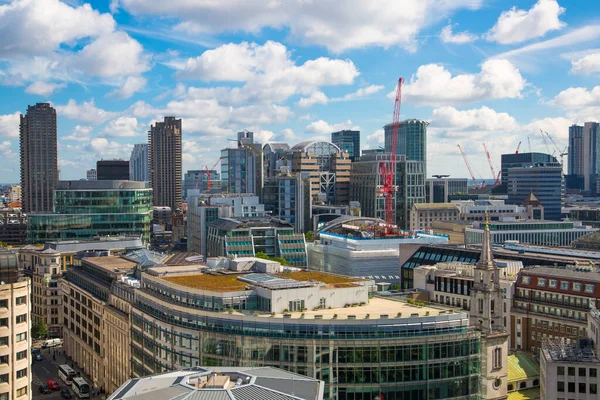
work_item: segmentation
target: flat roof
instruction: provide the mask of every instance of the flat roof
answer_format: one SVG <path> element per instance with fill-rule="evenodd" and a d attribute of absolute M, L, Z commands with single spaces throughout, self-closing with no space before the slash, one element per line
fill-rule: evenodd
<path fill-rule="evenodd" d="M 595 282 L 600 282 L 600 272 L 598 272 L 593 267 L 590 271 L 583 268 L 584 267 L 579 268 L 571 266 L 567 267 L 555 266 L 557 267 L 539 266 L 532 266 L 521 269 L 522 274 L 523 273 L 556 277 L 561 278 L 581 279 L 586 281 Z"/>
<path fill-rule="evenodd" d="M 87 257 L 82 260 L 90 264 L 104 269 L 113 272 L 125 272 L 131 270 L 135 268 L 137 264 L 134 262 L 115 256 L 103 256 L 99 257 Z M 116 268 L 120 271 L 115 271 Z"/>
<path fill-rule="evenodd" d="M 355 278 L 309 270 L 303 270 L 303 271 L 280 273 L 277 275 L 283 278 L 291 279 L 299 281 L 318 281 L 327 284 L 333 285 L 336 287 L 349 287 L 346 285 L 355 282 L 364 281 L 364 279 Z"/>
<path fill-rule="evenodd" d="M 432 209 L 458 209 L 457 205 L 453 203 L 415 203 L 413 206 L 417 209 L 423 209 L 421 210 Z"/>
<path fill-rule="evenodd" d="M 540 376 L 540 363 L 532 354 L 525 352 L 518 352 L 508 356 L 508 381 L 509 383 L 528 379 Z"/>
<path fill-rule="evenodd" d="M 173 276 L 165 276 L 161 278 L 175 284 L 196 289 L 220 292 L 243 291 L 249 284 L 236 279 L 245 274 L 220 274 L 216 275 L 210 274 L 200 274 L 196 273 L 192 274 Z"/>
<path fill-rule="evenodd" d="M 540 388 L 538 387 L 536 388 L 532 388 L 515 391 L 508 394 L 508 400 L 532 400 L 539 399 L 540 397 Z"/>

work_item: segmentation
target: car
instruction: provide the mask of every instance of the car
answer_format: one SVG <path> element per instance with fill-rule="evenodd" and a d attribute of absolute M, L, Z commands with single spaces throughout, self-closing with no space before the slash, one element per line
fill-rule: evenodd
<path fill-rule="evenodd" d="M 66 399 L 72 399 L 73 397 L 72 393 L 71 392 L 67 387 L 62 387 L 60 391 L 61 397 L 65 398 Z"/>
<path fill-rule="evenodd" d="M 39 386 L 39 392 L 43 394 L 48 394 L 52 392 L 50 388 L 47 386 L 42 384 L 42 385 Z"/>
<path fill-rule="evenodd" d="M 48 380 L 46 386 L 53 390 L 59 390 L 60 388 L 60 386 L 58 382 L 54 380 Z"/>
<path fill-rule="evenodd" d="M 44 359 L 45 358 L 41 355 L 43 354 L 38 353 L 36 354 L 35 355 L 35 361 L 43 361 Z"/>

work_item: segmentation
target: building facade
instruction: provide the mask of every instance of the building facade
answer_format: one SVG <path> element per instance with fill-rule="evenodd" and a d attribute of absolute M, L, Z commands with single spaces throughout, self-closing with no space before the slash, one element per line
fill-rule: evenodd
<path fill-rule="evenodd" d="M 311 188 L 309 175 L 305 174 L 303 179 L 301 174 L 290 174 L 285 166 L 282 171 L 278 176 L 265 179 L 263 189 L 262 197 L 265 209 L 271 216 L 287 222 L 294 226 L 296 232 L 305 232 L 310 230 L 311 216 Z"/>
<path fill-rule="evenodd" d="M 32 359 L 31 346 L 32 342 L 31 333 L 31 300 L 32 287 L 31 280 L 25 276 L 18 264 L 17 255 L 0 247 L 0 394 L 0 398 L 6 399 L 27 400 L 32 398 L 32 373 L 31 369 Z"/>
<path fill-rule="evenodd" d="M 546 219 L 559 221 L 562 215 L 561 212 L 564 196 L 564 181 L 561 163 L 554 162 L 552 163 L 538 163 L 520 167 L 512 167 L 508 169 L 507 179 L 508 189 L 508 199 L 507 203 L 521 205 L 525 201 L 533 194 L 541 204 L 544 210 L 544 215 Z"/>
<path fill-rule="evenodd" d="M 586 157 L 585 154 L 587 150 L 583 126 L 575 125 L 569 126 L 568 166 L 568 176 L 566 179 L 568 189 L 575 189 L 584 190 L 584 165 Z"/>
<path fill-rule="evenodd" d="M 426 203 L 448 203 L 450 200 L 450 196 L 457 195 L 467 194 L 468 190 L 468 180 L 464 178 L 435 177 L 437 178 L 428 178 L 425 180 L 426 190 Z"/>
<path fill-rule="evenodd" d="M 213 194 L 221 192 L 220 172 L 216 170 L 206 170 L 187 170 L 184 176 L 183 196 L 186 200 L 194 195 L 203 194 Z M 210 174 L 210 191 L 208 182 L 209 178 Z"/>
<path fill-rule="evenodd" d="M 397 143 L 396 154 L 401 155 L 405 155 L 408 161 L 418 161 L 422 162 L 426 165 L 427 159 L 427 128 L 430 122 L 414 119 L 409 119 L 401 122 L 398 128 L 398 139 Z M 394 128 L 394 124 L 389 124 L 384 127 L 384 132 L 385 152 L 389 154 L 391 152 L 392 136 Z M 426 166 L 423 170 L 426 176 Z"/>
<path fill-rule="evenodd" d="M 480 221 L 485 221 L 487 215 L 490 221 L 511 221 L 516 222 L 534 219 L 533 210 L 525 206 L 506 204 L 504 200 L 461 200 L 452 202 L 460 209 L 460 219 L 467 222 Z"/>
<path fill-rule="evenodd" d="M 600 124 L 596 122 L 585 122 L 583 128 L 584 151 L 583 156 L 583 176 L 584 186 L 583 190 L 593 195 L 597 194 L 597 181 L 600 169 L 600 149 L 597 142 L 600 140 Z"/>
<path fill-rule="evenodd" d="M 501 183 L 503 186 L 503 192 L 507 193 L 508 187 L 508 169 L 515 167 L 524 167 L 541 163 L 558 163 L 557 159 L 553 156 L 548 154 L 533 152 L 521 153 L 515 154 L 513 153 L 501 155 Z"/>
<path fill-rule="evenodd" d="M 361 154 L 360 147 L 360 131 L 346 130 L 331 133 L 331 142 L 337 146 L 343 151 L 348 153 L 351 161 L 354 162 L 359 160 Z"/>
<path fill-rule="evenodd" d="M 128 161 L 114 159 L 116 160 L 101 160 L 97 161 L 96 167 L 97 175 L 97 180 L 129 180 L 130 166 Z"/>
<path fill-rule="evenodd" d="M 237 148 L 227 148 L 221 150 L 221 189 L 223 192 L 240 194 L 245 193 L 254 193 L 259 195 L 262 187 L 263 171 L 262 145 L 258 143 L 254 143 L 253 132 L 245 131 L 237 133 Z"/>
<path fill-rule="evenodd" d="M 149 169 L 150 171 L 150 183 L 153 190 L 153 206 L 169 206 L 173 211 L 182 210 L 182 128 L 181 120 L 174 117 L 165 117 L 163 122 L 158 122 L 152 126 L 148 136 Z"/>
<path fill-rule="evenodd" d="M 129 179 L 136 181 L 149 181 L 149 177 L 148 158 L 149 160 L 148 147 L 149 147 L 147 143 L 140 144 L 135 144 L 129 159 Z"/>
<path fill-rule="evenodd" d="M 53 203 L 53 193 L 59 178 L 57 147 L 57 131 L 56 110 L 48 103 L 38 103 L 34 106 L 29 106 L 26 115 L 20 115 L 20 172 L 22 196 L 22 208 L 25 213 L 36 212 L 45 212 L 52 211 Z"/>
<path fill-rule="evenodd" d="M 58 240 L 91 240 L 98 236 L 118 236 L 127 235 L 141 237 L 145 242 L 149 242 L 152 217 L 152 189 L 146 188 L 144 182 L 124 181 L 60 181 L 55 192 L 55 198 L 54 213 L 38 213 L 28 216 L 28 242 L 32 244 Z"/>
<path fill-rule="evenodd" d="M 96 181 L 97 179 L 97 170 L 95 169 L 91 169 L 86 171 L 86 179 L 89 181 Z"/>
<path fill-rule="evenodd" d="M 18 245 L 26 243 L 27 233 L 27 215 L 23 212 L 21 208 L 0 208 L 0 241 L 9 245 Z"/>
<path fill-rule="evenodd" d="M 434 222 L 459 220 L 460 214 L 460 210 L 454 203 L 435 203 L 431 204 L 425 203 L 413 204 L 411 211 L 410 224 L 410 230 L 431 230 Z"/>

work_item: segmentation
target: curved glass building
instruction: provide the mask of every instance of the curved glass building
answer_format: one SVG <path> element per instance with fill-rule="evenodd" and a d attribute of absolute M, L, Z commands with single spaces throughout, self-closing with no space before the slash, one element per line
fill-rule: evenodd
<path fill-rule="evenodd" d="M 142 274 L 141 289 L 137 291 L 132 316 L 132 375 L 141 376 L 196 366 L 272 366 L 323 380 L 326 384 L 325 398 L 367 400 L 382 394 L 386 400 L 405 399 L 478 399 L 481 368 L 480 333 L 470 329 L 467 315 L 440 308 L 416 307 L 402 301 L 373 296 L 374 282 L 309 271 L 286 274 L 253 273 L 249 274 L 213 273 L 178 276 L 174 272 L 162 277 L 151 270 Z"/>

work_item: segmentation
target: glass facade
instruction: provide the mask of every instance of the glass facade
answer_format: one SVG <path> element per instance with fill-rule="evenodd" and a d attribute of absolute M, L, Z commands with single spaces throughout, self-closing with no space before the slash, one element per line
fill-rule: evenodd
<path fill-rule="evenodd" d="M 537 163 L 556 163 L 558 162 L 556 158 L 550 155 L 542 153 L 537 153 L 504 154 L 501 157 L 501 183 L 506 189 L 508 182 L 508 172 L 509 168 L 520 167 Z"/>
<path fill-rule="evenodd" d="M 468 329 L 468 321 L 462 313 L 438 317 L 355 320 L 324 320 L 279 318 L 210 312 L 191 306 L 187 297 L 171 296 L 168 289 L 162 288 L 160 298 L 143 285 L 132 313 L 132 370 L 135 377 L 199 365 L 208 366 L 272 366 L 324 380 L 326 384 L 324 399 L 370 400 L 381 392 L 386 399 L 478 399 L 481 368 L 480 333 Z"/>
<path fill-rule="evenodd" d="M 128 189 L 122 190 L 115 189 L 111 190 L 56 190 L 54 196 L 54 214 L 30 214 L 28 218 L 28 243 L 43 243 L 47 241 L 66 240 L 90 240 L 97 236 L 120 236 L 124 235 L 141 236 L 143 241 L 149 240 L 151 222 L 152 218 L 152 189 Z"/>
<path fill-rule="evenodd" d="M 508 199 L 507 203 L 520 205 L 533 193 L 544 208 L 544 219 L 560 221 L 561 217 L 561 208 L 564 195 L 564 184 L 562 171 L 562 167 L 559 163 L 553 162 L 551 163 L 539 163 L 526 166 L 509 168 L 507 177 Z"/>
<path fill-rule="evenodd" d="M 348 153 L 352 162 L 358 161 L 361 153 L 360 150 L 360 131 L 343 130 L 345 131 L 333 132 L 331 135 L 331 142 L 337 146 L 343 151 Z"/>
<path fill-rule="evenodd" d="M 398 138 L 396 154 L 401 155 L 405 155 L 407 160 L 426 162 L 427 152 L 427 128 L 429 124 L 427 121 L 413 119 L 407 120 L 401 122 L 398 128 Z M 393 124 L 389 124 L 384 127 L 384 137 L 386 153 L 390 153 L 391 149 L 393 128 Z"/>

